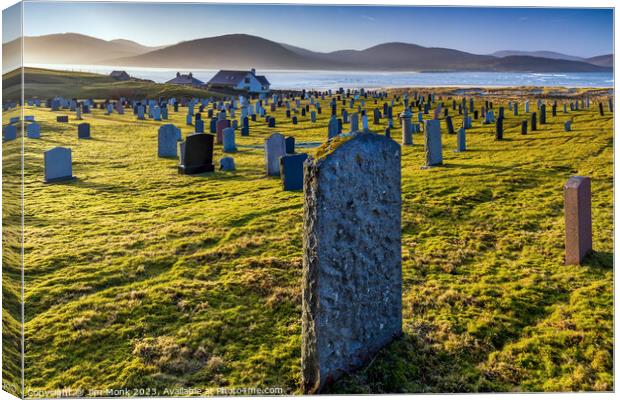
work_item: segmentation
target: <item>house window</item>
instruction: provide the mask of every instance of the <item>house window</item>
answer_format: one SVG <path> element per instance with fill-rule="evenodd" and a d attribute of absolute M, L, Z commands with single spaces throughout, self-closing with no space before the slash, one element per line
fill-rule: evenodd
<path fill-rule="evenodd" d="M 250 78 L 246 77 L 244 80 L 245 85 L 246 84 L 250 84 Z"/>

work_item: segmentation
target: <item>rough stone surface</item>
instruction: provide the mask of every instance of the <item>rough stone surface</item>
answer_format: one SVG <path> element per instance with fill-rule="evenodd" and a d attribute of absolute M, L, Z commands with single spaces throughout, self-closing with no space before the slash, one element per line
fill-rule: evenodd
<path fill-rule="evenodd" d="M 220 165 L 219 169 L 222 171 L 233 171 L 236 169 L 234 159 L 231 157 L 224 157 L 220 159 Z"/>
<path fill-rule="evenodd" d="M 274 133 L 267 138 L 264 143 L 265 157 L 266 172 L 268 176 L 280 176 L 280 157 L 285 156 L 286 154 L 285 140 L 284 136 L 278 133 Z"/>
<path fill-rule="evenodd" d="M 304 244 L 302 312 L 302 385 L 305 393 L 316 393 L 343 374 L 364 366 L 377 351 L 402 333 L 401 211 L 401 150 L 398 144 L 385 136 L 369 133 L 357 132 L 323 157 L 308 160 L 304 165 Z"/>
<path fill-rule="evenodd" d="M 565 230 L 566 228 L 565 245 L 565 261 L 566 265 L 577 265 L 581 263 L 584 258 L 592 249 L 592 232 L 591 209 L 591 191 L 590 178 L 581 176 L 572 176 L 564 186 Z"/>

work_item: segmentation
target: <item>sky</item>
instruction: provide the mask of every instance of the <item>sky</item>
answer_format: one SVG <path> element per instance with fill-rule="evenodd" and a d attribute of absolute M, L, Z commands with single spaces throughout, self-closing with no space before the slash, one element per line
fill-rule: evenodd
<path fill-rule="evenodd" d="M 577 56 L 589 57 L 613 52 L 613 11 L 608 9 L 435 7 L 266 5 L 127 3 L 67 3 L 49 2 L 24 2 L 24 35 L 35 36 L 56 33 L 74 32 L 109 40 L 121 38 L 152 46 L 167 45 L 189 40 L 232 33 L 245 33 L 318 51 L 331 51 L 345 49 L 363 49 L 380 43 L 398 41 L 433 47 L 446 47 L 478 54 L 487 54 L 501 50 L 549 50 Z M 3 43 L 11 34 L 3 29 Z"/>

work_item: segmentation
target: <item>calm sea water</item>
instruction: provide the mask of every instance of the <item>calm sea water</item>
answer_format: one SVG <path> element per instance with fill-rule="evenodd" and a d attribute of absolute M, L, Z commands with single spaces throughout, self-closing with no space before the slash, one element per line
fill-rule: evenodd
<path fill-rule="evenodd" d="M 525 73 L 479 72 L 424 73 L 412 72 L 352 72 L 330 71 L 276 71 L 262 70 L 258 73 L 267 75 L 273 89 L 333 89 L 341 87 L 348 88 L 369 88 L 450 86 L 459 87 L 486 86 L 551 86 L 574 87 L 593 87 L 602 88 L 613 87 L 613 73 Z M 139 78 L 148 79 L 161 83 L 171 79 L 175 76 L 177 70 L 161 68 L 141 68 L 113 66 L 81 65 L 52 65 L 34 64 L 29 66 L 54 69 L 101 73 L 107 74 L 116 69 L 125 70 L 132 76 Z M 213 70 L 192 70 L 193 74 L 197 79 L 207 82 L 217 71 Z M 181 73 L 188 73 L 182 69 Z"/>

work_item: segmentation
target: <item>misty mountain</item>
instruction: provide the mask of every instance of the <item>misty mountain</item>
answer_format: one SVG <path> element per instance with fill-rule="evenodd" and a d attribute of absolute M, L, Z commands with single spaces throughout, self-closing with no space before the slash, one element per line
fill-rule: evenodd
<path fill-rule="evenodd" d="M 251 68 L 266 69 L 387 71 L 491 71 L 514 72 L 587 72 L 610 71 L 609 56 L 594 57 L 591 63 L 586 60 L 572 60 L 552 58 L 557 56 L 572 57 L 551 52 L 531 52 L 535 54 L 543 53 L 550 57 L 519 54 L 500 57 L 493 55 L 479 55 L 448 48 L 425 47 L 413 44 L 395 42 L 382 44 L 362 50 L 342 50 L 331 52 L 316 52 L 296 46 L 276 42 L 252 35 L 236 34 L 198 39 L 163 47 L 147 47 L 125 39 L 107 41 L 79 34 L 57 34 L 26 38 L 25 63 L 66 64 L 91 64 L 144 67 L 163 67 L 179 69 L 247 69 Z M 12 42 L 2 46 L 10 50 L 10 45 L 19 46 Z"/>
<path fill-rule="evenodd" d="M 24 38 L 24 62 L 28 64 L 36 63 L 41 64 L 98 64 L 107 59 L 121 57 L 134 56 L 158 49 L 141 45 L 135 42 L 123 39 L 108 41 L 84 35 L 72 33 L 64 33 Z M 19 39 L 3 44 L 3 53 L 10 54 L 19 53 L 21 44 Z"/>
<path fill-rule="evenodd" d="M 614 60 L 613 59 L 613 54 L 606 54 L 608 55 L 604 55 L 588 58 L 587 61 L 588 62 L 595 65 L 612 68 Z"/>
<path fill-rule="evenodd" d="M 565 54 L 551 51 L 527 51 L 507 50 L 502 51 L 498 51 L 491 54 L 493 56 L 497 57 L 520 56 L 526 56 L 546 58 L 553 59 L 563 60 L 578 61 L 582 61 L 587 62 L 585 58 Z"/>

